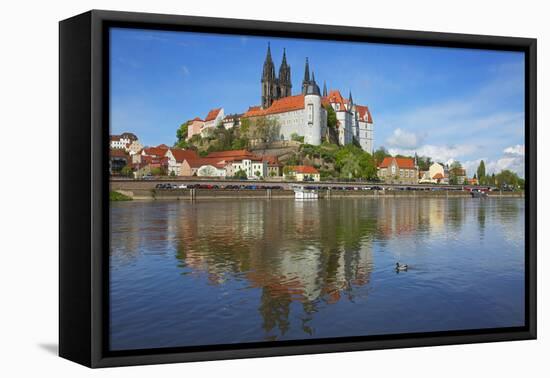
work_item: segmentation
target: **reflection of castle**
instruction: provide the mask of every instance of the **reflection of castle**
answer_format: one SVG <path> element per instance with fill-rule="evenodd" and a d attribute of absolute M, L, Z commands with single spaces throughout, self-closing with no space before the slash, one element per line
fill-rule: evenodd
<path fill-rule="evenodd" d="M 267 332 L 277 327 L 283 334 L 288 324 L 291 302 L 301 303 L 305 312 L 313 312 L 320 302 L 331 304 L 351 294 L 354 286 L 362 286 L 368 283 L 372 265 L 372 252 L 370 243 L 361 243 L 361 223 L 354 220 L 353 208 L 329 209 L 339 211 L 336 222 L 323 221 L 321 206 L 331 206 L 328 202 L 297 203 L 289 201 L 252 201 L 246 202 L 220 203 L 213 207 L 179 217 L 180 225 L 178 256 L 184 266 L 191 268 L 195 272 L 204 272 L 212 284 L 222 284 L 227 276 L 237 275 L 246 279 L 252 287 L 262 289 L 261 302 L 258 309 L 264 321 L 264 327 Z M 230 219 L 219 214 L 232 214 Z M 345 230 L 346 235 L 339 234 Z"/>

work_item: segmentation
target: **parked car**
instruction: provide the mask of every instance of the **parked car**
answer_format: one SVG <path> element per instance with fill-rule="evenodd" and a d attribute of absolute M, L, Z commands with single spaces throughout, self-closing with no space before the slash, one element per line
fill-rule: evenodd
<path fill-rule="evenodd" d="M 178 189 L 186 189 L 188 188 L 186 184 L 180 184 L 178 187 Z"/>

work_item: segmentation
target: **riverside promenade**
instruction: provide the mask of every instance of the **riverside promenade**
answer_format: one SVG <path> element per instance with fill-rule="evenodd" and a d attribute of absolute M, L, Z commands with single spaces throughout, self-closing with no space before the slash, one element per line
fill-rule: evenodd
<path fill-rule="evenodd" d="M 110 190 L 115 191 L 138 200 L 184 200 L 242 198 L 294 198 L 293 185 L 315 186 L 319 188 L 320 198 L 365 197 L 435 197 L 439 198 L 450 197 L 471 197 L 470 193 L 461 186 L 413 184 L 402 185 L 396 184 L 345 182 L 324 182 L 260 181 L 214 180 L 176 180 L 172 179 L 150 180 L 128 180 L 117 179 L 110 181 Z M 157 189 L 157 184 L 166 184 L 187 185 L 218 186 L 218 188 L 168 189 Z M 490 197 L 524 197 L 523 192 L 511 192 L 493 191 L 488 193 Z M 224 188 L 228 186 L 233 188 Z"/>

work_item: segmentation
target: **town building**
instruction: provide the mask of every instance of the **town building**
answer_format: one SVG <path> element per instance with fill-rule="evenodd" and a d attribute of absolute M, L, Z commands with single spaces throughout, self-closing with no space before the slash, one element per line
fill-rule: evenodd
<path fill-rule="evenodd" d="M 224 112 L 223 108 L 217 108 L 211 110 L 207 115 L 204 121 L 204 125 L 201 130 L 201 136 L 204 137 L 208 136 L 213 129 L 220 124 L 223 124 Z"/>
<path fill-rule="evenodd" d="M 316 181 L 316 182 L 320 181 L 320 175 L 319 171 L 315 168 L 311 166 L 305 166 L 290 166 L 286 167 L 284 175 L 285 179 L 300 181 Z"/>
<path fill-rule="evenodd" d="M 416 165 L 415 160 L 411 158 L 389 157 L 385 157 L 378 167 L 378 177 L 386 183 L 409 184 L 416 184 L 418 181 L 418 168 Z"/>
<path fill-rule="evenodd" d="M 137 136 L 132 133 L 126 132 L 119 135 L 111 135 L 110 138 L 110 148 L 113 149 L 126 149 L 128 145 L 129 145 L 133 142 L 138 140 Z"/>
<path fill-rule="evenodd" d="M 126 145 L 125 149 L 131 156 L 133 155 L 140 154 L 144 146 L 137 140 L 135 140 L 130 143 Z"/>
<path fill-rule="evenodd" d="M 188 122 L 188 133 L 187 140 L 191 139 L 194 135 L 200 135 L 201 131 L 204 126 L 204 120 L 198 117 L 195 117 L 195 118 L 189 121 Z"/>
<path fill-rule="evenodd" d="M 186 160 L 193 160 L 199 158 L 198 154 L 193 150 L 187 149 L 187 150 L 176 148 L 171 148 L 166 151 L 164 156 L 168 158 L 168 174 L 178 176 L 180 176 L 182 163 Z"/>
<path fill-rule="evenodd" d="M 217 161 L 216 159 L 202 158 L 198 158 L 196 159 L 192 159 L 184 160 L 181 165 L 180 172 L 179 176 L 189 176 L 212 177 L 226 177 L 226 172 L 225 167 L 223 162 Z"/>
<path fill-rule="evenodd" d="M 240 119 L 242 115 L 243 114 L 228 114 L 230 115 L 226 115 L 223 119 L 223 124 L 224 128 L 228 130 L 229 129 L 240 126 Z"/>
<path fill-rule="evenodd" d="M 436 162 L 431 164 L 428 171 L 423 172 L 419 180 L 419 183 L 444 184 L 448 184 L 449 183 L 447 174 L 444 165 Z"/>
<path fill-rule="evenodd" d="M 111 149 L 109 156 L 109 174 L 115 174 L 119 173 L 122 169 L 130 163 L 131 159 L 127 152 L 122 149 Z"/>

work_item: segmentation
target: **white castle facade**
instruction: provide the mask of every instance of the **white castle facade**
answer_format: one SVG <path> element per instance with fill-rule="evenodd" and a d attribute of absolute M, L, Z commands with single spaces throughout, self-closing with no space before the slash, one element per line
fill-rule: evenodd
<path fill-rule="evenodd" d="M 309 62 L 306 57 L 304 77 L 302 84 L 301 94 L 292 96 L 291 91 L 292 85 L 290 81 L 290 68 L 286 60 L 286 50 L 283 55 L 278 78 L 275 74 L 275 70 L 269 45 L 264 65 L 261 82 L 262 93 L 261 100 L 261 106 L 252 107 L 242 116 L 252 118 L 262 116 L 277 119 L 280 126 L 280 139 L 290 140 L 293 135 L 303 136 L 305 144 L 320 145 L 327 134 L 327 109 L 330 105 L 336 114 L 336 125 L 338 140 L 341 145 L 351 144 L 355 140 L 366 152 L 373 153 L 374 126 L 369 107 L 354 103 L 350 92 L 348 99 L 344 99 L 339 90 L 332 90 L 328 92 L 325 83 L 322 94 L 316 82 L 314 72 L 310 77 Z"/>

